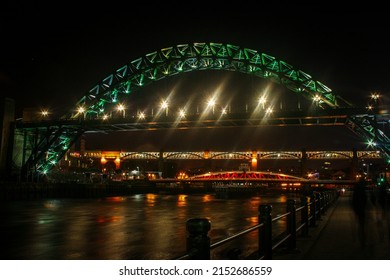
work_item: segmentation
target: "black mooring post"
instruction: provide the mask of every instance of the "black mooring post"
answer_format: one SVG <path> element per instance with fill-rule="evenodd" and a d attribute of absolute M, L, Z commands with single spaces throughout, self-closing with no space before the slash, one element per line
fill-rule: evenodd
<path fill-rule="evenodd" d="M 263 223 L 264 225 L 265 226 L 259 228 L 258 240 L 259 256 L 264 256 L 264 259 L 272 259 L 272 218 L 271 214 L 272 210 L 272 206 L 270 205 L 259 205 L 259 224 Z"/>
<path fill-rule="evenodd" d="M 188 234 L 187 237 L 187 242 L 186 247 L 187 253 L 191 255 L 190 259 L 197 260 L 210 260 L 210 239 L 208 235 L 209 230 L 211 229 L 211 225 L 209 220 L 205 218 L 193 218 L 186 221 L 186 226 Z"/>
<path fill-rule="evenodd" d="M 287 202 L 287 210 L 290 214 L 288 215 L 287 224 L 287 231 L 290 236 L 290 237 L 287 242 L 287 248 L 290 252 L 296 249 L 296 201 L 293 199 L 288 199 Z"/>
<path fill-rule="evenodd" d="M 317 208 L 316 203 L 317 205 L 316 199 L 316 195 L 315 197 L 314 192 L 310 197 L 310 215 L 311 219 L 310 222 L 310 226 L 315 227 L 316 227 L 317 213 L 316 215 Z"/>
<path fill-rule="evenodd" d="M 308 197 L 306 196 L 301 196 L 301 206 L 305 207 L 302 209 L 301 216 L 301 224 L 303 224 L 304 225 L 302 229 L 302 236 L 306 237 L 309 233 L 309 216 L 308 201 Z"/>

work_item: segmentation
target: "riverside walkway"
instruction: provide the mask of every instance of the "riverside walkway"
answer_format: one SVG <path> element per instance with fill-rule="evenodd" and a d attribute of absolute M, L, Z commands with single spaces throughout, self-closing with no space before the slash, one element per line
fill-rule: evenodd
<path fill-rule="evenodd" d="M 309 237 L 299 237 L 297 240 L 297 251 L 289 253 L 281 252 L 273 254 L 273 259 L 286 260 L 292 259 L 299 260 L 390 260 L 390 220 L 389 207 L 383 209 L 378 201 L 371 198 L 370 194 L 367 194 L 367 202 L 364 222 L 360 225 L 353 209 L 352 204 L 352 199 L 353 191 L 343 193 L 321 218 L 323 219 L 317 223 L 316 227 L 310 228 Z"/>

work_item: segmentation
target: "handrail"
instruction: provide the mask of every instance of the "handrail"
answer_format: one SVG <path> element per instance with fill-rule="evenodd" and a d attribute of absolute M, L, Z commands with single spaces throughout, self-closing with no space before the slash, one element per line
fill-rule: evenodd
<path fill-rule="evenodd" d="M 287 250 L 297 250 L 296 245 L 297 233 L 300 232 L 304 236 L 308 236 L 309 227 L 316 226 L 317 220 L 320 220 L 321 216 L 332 203 L 338 198 L 338 192 L 331 190 L 329 191 L 313 192 L 308 196 L 301 196 L 301 206 L 297 207 L 294 199 L 287 200 L 287 212 L 272 218 L 271 216 L 272 206 L 267 204 L 263 205 L 259 205 L 259 223 L 236 233 L 231 236 L 215 242 L 211 244 L 208 236 L 208 232 L 211 228 L 210 220 L 203 218 L 199 218 L 189 219 L 186 224 L 188 233 L 187 240 L 187 252 L 174 260 L 195 259 L 211 259 L 211 250 L 212 250 L 255 230 L 258 230 L 258 250 L 256 251 L 258 259 L 272 259 L 272 252 L 283 245 L 287 245 Z M 276 237 L 272 237 L 272 224 L 283 218 L 287 218 L 287 223 L 286 230 Z M 296 214 L 301 211 L 301 220 L 297 225 Z"/>
<path fill-rule="evenodd" d="M 210 249 L 213 249 L 218 247 L 232 240 L 244 235 L 245 234 L 251 232 L 264 226 L 264 224 L 262 223 L 256 225 L 243 230 L 222 240 L 216 242 L 210 245 Z"/>

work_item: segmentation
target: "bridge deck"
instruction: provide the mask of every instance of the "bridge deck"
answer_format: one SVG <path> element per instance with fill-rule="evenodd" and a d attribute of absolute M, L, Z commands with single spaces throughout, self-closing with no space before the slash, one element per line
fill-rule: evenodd
<path fill-rule="evenodd" d="M 286 260 L 290 259 L 301 260 L 390 260 L 390 214 L 388 209 L 382 217 L 382 209 L 378 202 L 373 203 L 368 196 L 364 226 L 364 232 L 360 237 L 359 232 L 359 224 L 351 205 L 352 196 L 352 192 L 347 193 L 340 197 L 334 206 L 332 206 L 317 224 L 317 227 L 309 229 L 309 237 L 300 237 L 297 241 L 297 246 L 298 252 L 290 253 L 275 253 L 272 259 L 277 259 Z"/>

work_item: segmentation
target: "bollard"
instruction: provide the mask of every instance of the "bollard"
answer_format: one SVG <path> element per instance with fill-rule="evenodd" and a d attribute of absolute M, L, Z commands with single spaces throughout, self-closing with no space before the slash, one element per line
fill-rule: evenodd
<path fill-rule="evenodd" d="M 296 204 L 295 206 L 296 201 L 293 199 L 288 199 L 287 202 L 287 212 L 291 214 L 288 215 L 287 224 L 287 231 L 290 236 L 287 241 L 287 248 L 290 252 L 296 249 Z"/>
<path fill-rule="evenodd" d="M 323 214 L 326 214 L 326 212 L 329 206 L 329 192 L 327 191 L 323 193 Z"/>
<path fill-rule="evenodd" d="M 196 260 L 210 260 L 210 239 L 207 232 L 211 229 L 211 225 L 209 220 L 205 218 L 194 218 L 187 220 L 186 224 L 187 232 L 188 232 L 187 239 L 186 249 L 188 254 L 191 255 L 191 259 Z"/>
<path fill-rule="evenodd" d="M 313 192 L 313 194 L 311 194 L 310 199 L 311 204 L 310 205 L 310 218 L 311 216 L 310 222 L 310 226 L 315 227 L 316 225 L 316 209 L 317 211 L 316 202 L 316 197 Z"/>
<path fill-rule="evenodd" d="M 258 241 L 259 252 L 259 256 L 264 256 L 264 259 L 272 259 L 272 218 L 271 214 L 272 210 L 272 206 L 270 205 L 259 205 L 259 224 L 263 223 L 264 226 L 259 228 Z"/>
<path fill-rule="evenodd" d="M 325 213 L 326 202 L 325 199 L 325 193 L 323 192 L 320 193 L 321 209 L 321 215 L 324 215 Z"/>
<path fill-rule="evenodd" d="M 306 196 L 301 196 L 301 206 L 304 206 L 301 213 L 301 224 L 303 224 L 304 225 L 302 229 L 302 236 L 306 237 L 309 233 L 309 217 L 308 201 L 308 197 Z"/>
<path fill-rule="evenodd" d="M 315 195 L 316 196 L 317 206 L 316 205 L 317 209 L 316 209 L 317 211 L 317 220 L 321 220 L 321 213 L 322 209 L 321 194 L 318 192 L 316 192 Z"/>

